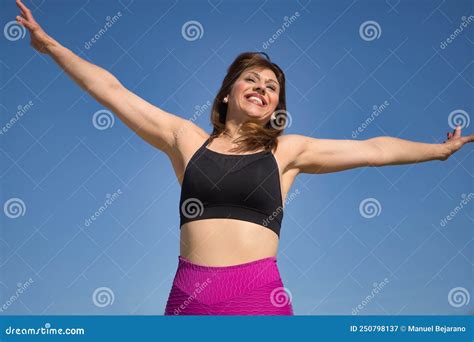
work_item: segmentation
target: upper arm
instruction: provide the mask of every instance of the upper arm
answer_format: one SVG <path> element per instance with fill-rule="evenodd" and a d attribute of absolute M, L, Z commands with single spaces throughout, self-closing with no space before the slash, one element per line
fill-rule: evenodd
<path fill-rule="evenodd" d="M 119 86 L 112 90 L 113 94 L 108 98 L 114 98 L 105 105 L 113 111 L 125 124 L 146 141 L 157 148 L 169 154 L 170 150 L 176 145 L 176 137 L 179 132 L 187 127 L 192 129 L 197 126 L 190 121 L 173 114 L 167 112 L 148 102 L 123 86 Z"/>
<path fill-rule="evenodd" d="M 291 145 L 293 146 L 292 167 L 297 169 L 301 173 L 330 173 L 363 166 L 376 166 L 380 156 L 380 152 L 376 145 L 371 143 L 371 139 L 365 140 L 318 139 L 301 135 L 291 135 Z"/>

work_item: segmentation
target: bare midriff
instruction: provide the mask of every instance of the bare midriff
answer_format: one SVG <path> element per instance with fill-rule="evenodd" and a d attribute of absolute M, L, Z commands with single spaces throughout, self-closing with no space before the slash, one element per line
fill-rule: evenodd
<path fill-rule="evenodd" d="M 205 219 L 188 222 L 181 227 L 180 238 L 180 255 L 185 258 L 196 264 L 210 266 L 227 266 L 240 264 L 277 255 L 279 239 L 275 232 L 268 228 L 254 223 L 240 220 L 221 218 L 215 218 L 211 219 Z"/>

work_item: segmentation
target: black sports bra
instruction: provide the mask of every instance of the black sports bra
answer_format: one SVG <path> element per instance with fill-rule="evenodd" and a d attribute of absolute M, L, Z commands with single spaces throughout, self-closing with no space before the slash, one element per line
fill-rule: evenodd
<path fill-rule="evenodd" d="M 278 164 L 272 152 L 267 150 L 251 154 L 224 154 L 210 150 L 207 146 L 210 139 L 209 137 L 200 148 L 194 153 L 185 169 L 182 183 L 179 207 L 180 213 L 180 227 L 185 223 L 196 220 L 212 218 L 227 218 L 248 221 L 261 225 L 274 231 L 279 238 L 283 214 L 283 209 Z"/>

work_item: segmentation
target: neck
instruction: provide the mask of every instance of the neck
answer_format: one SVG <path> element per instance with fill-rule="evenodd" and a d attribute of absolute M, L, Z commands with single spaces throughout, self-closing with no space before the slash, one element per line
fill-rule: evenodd
<path fill-rule="evenodd" d="M 242 136 L 242 127 L 243 123 L 237 123 L 231 120 L 226 120 L 225 130 L 222 135 L 226 138 L 227 138 L 231 140 L 235 140 Z"/>

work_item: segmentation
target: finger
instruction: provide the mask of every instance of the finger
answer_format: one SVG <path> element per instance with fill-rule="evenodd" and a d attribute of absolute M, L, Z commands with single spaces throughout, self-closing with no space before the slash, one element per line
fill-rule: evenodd
<path fill-rule="evenodd" d="M 474 135 L 469 135 L 471 136 L 461 137 L 460 140 L 462 143 L 462 145 L 466 144 L 470 142 L 473 142 L 474 140 Z"/>
<path fill-rule="evenodd" d="M 16 3 L 19 7 L 23 13 L 25 15 L 26 19 L 30 20 L 34 19 L 32 17 L 31 11 L 20 1 L 22 0 L 16 0 Z"/>
<path fill-rule="evenodd" d="M 33 28 L 31 23 L 27 20 L 24 18 L 20 16 L 16 16 L 16 20 L 21 24 L 27 28 L 27 29 L 32 30 Z"/>
<path fill-rule="evenodd" d="M 451 132 L 448 132 L 447 136 L 448 134 L 448 138 L 449 140 L 452 136 L 452 133 Z"/>
<path fill-rule="evenodd" d="M 26 12 L 19 6 L 18 6 L 20 10 L 22 17 L 23 15 L 26 19 Z M 18 5 L 18 2 L 17 3 Z"/>
<path fill-rule="evenodd" d="M 455 128 L 454 133 L 454 137 L 456 138 L 461 136 L 461 126 L 459 125 Z"/>

